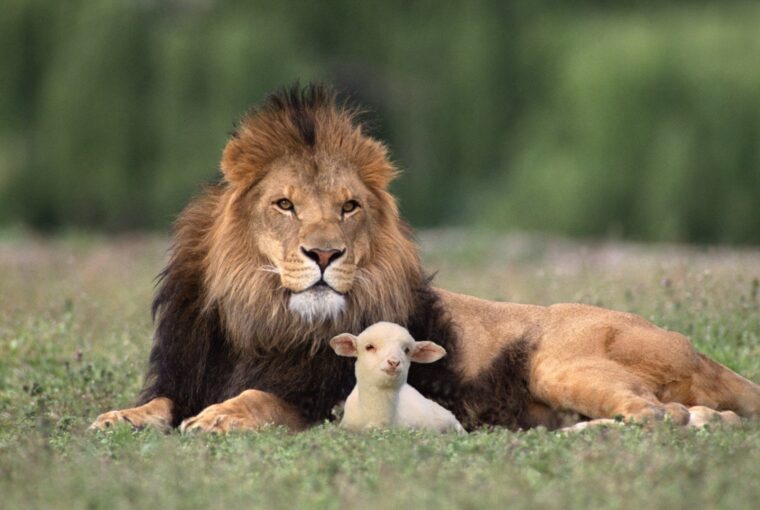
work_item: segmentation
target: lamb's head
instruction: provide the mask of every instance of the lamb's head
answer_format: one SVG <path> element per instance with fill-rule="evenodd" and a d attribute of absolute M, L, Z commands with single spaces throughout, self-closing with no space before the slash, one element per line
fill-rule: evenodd
<path fill-rule="evenodd" d="M 330 339 L 330 345 L 338 355 L 357 358 L 356 369 L 357 381 L 379 387 L 399 387 L 406 383 L 408 373 L 411 362 L 428 363 L 436 361 L 445 356 L 446 352 L 442 347 L 431 341 L 415 341 L 407 330 L 401 326 L 387 322 L 379 322 L 365 329 L 359 336 L 345 333 Z"/>

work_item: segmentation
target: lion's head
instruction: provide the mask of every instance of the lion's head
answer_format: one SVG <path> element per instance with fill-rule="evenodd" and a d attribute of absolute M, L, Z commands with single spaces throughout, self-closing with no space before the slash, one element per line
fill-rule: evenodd
<path fill-rule="evenodd" d="M 210 217 L 197 241 L 206 246 L 195 253 L 202 254 L 206 307 L 216 306 L 235 343 L 242 348 L 286 349 L 294 342 L 319 341 L 337 332 L 362 330 L 366 325 L 381 320 L 405 323 L 411 310 L 414 289 L 422 281 L 417 251 L 398 213 L 396 202 L 386 187 L 397 173 L 383 144 L 365 134 L 353 111 L 336 103 L 334 95 L 323 87 L 309 86 L 304 89 L 295 88 L 270 96 L 261 107 L 250 112 L 241 122 L 224 149 L 221 165 L 224 181 L 184 213 L 184 220 L 192 224 L 197 218 Z M 184 224 L 181 219 L 178 232 L 181 237 Z"/>

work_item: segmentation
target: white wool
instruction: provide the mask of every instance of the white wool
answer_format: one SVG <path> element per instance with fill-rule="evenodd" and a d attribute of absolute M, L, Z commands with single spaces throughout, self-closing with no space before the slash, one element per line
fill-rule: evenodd
<path fill-rule="evenodd" d="M 291 294 L 289 301 L 288 306 L 291 311 L 297 314 L 307 322 L 319 322 L 337 319 L 346 306 L 346 300 L 344 296 L 328 288 L 311 288 L 302 292 Z"/>
<path fill-rule="evenodd" d="M 381 322 L 369 327 L 357 337 L 346 334 L 335 337 L 330 343 L 340 355 L 357 356 L 356 369 L 357 384 L 347 399 L 341 426 L 353 430 L 372 428 L 398 428 L 427 429 L 436 431 L 465 433 L 464 429 L 451 412 L 430 399 L 426 398 L 406 382 L 411 361 L 429 362 L 437 360 L 446 353 L 442 348 L 431 342 L 415 342 L 406 329 L 395 324 Z M 352 340 L 355 347 L 354 353 L 346 351 L 345 345 L 349 345 Z M 390 369 L 389 359 L 391 363 L 399 362 L 392 374 L 385 371 Z M 427 349 L 427 357 L 418 354 L 423 347 Z M 338 339 L 343 340 L 343 347 L 336 344 Z M 371 351 L 366 348 L 372 346 Z"/>
<path fill-rule="evenodd" d="M 425 429 L 441 432 L 451 432 L 466 433 L 454 415 L 450 411 L 431 400 L 426 398 L 409 384 L 404 384 L 401 388 L 394 390 L 383 389 L 374 393 L 371 388 L 365 388 L 363 392 L 358 383 L 346 401 L 344 415 L 340 425 L 345 428 L 353 430 L 359 430 L 373 428 L 398 428 Z"/>

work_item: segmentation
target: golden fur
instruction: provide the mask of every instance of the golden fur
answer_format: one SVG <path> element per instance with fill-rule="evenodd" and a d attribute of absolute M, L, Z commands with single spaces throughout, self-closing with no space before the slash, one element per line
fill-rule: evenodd
<path fill-rule="evenodd" d="M 358 332 L 377 321 L 440 323 L 439 331 L 449 336 L 450 361 L 443 372 L 419 375 L 420 384 L 439 378 L 429 387 L 448 386 L 447 398 L 461 394 L 460 416 L 479 424 L 492 415 L 496 423 L 557 426 L 567 419 L 624 417 L 637 420 L 671 418 L 683 424 L 690 422 L 690 405 L 754 416 L 760 413 L 760 387 L 697 353 L 685 337 L 659 328 L 634 315 L 581 305 L 537 306 L 490 302 L 437 289 L 427 290 L 417 251 L 387 186 L 397 174 L 384 145 L 364 133 L 352 110 L 337 105 L 332 95 L 317 87 L 276 96 L 245 118 L 225 148 L 221 164 L 224 181 L 208 190 L 182 213 L 175 230 L 175 247 L 154 307 L 159 323 L 142 407 L 102 414 L 92 426 L 104 427 L 123 419 L 136 426 L 184 422 L 183 428 L 223 431 L 279 422 L 297 430 L 323 416 L 318 413 L 305 420 L 306 407 L 298 404 L 299 382 L 320 366 L 326 341 L 337 333 Z M 524 386 L 525 406 L 500 408 L 492 399 L 523 392 L 499 385 Z M 293 305 L 294 297 L 314 292 L 315 317 Z M 332 297 L 334 306 L 321 316 L 319 286 Z M 330 386 L 329 369 L 308 384 Z M 340 389 L 330 388 L 324 406 L 342 394 Z M 420 293 L 436 303 L 420 309 Z M 503 419 L 512 410 L 520 416 L 513 421 Z M 213 381 L 219 391 L 206 391 Z M 287 384 L 277 374 L 286 372 Z"/>

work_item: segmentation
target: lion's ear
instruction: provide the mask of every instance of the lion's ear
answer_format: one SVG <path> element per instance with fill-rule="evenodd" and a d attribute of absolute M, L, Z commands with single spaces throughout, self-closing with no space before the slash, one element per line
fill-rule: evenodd
<path fill-rule="evenodd" d="M 429 341 L 417 341 L 410 355 L 411 361 L 421 363 L 431 363 L 440 359 L 446 355 L 445 349 L 436 343 Z"/>
<path fill-rule="evenodd" d="M 348 333 L 343 333 L 332 338 L 329 343 L 333 350 L 340 356 L 353 357 L 357 357 L 357 337 Z"/>
<path fill-rule="evenodd" d="M 260 177 L 267 160 L 267 155 L 259 144 L 255 142 L 251 133 L 247 129 L 235 133 L 225 146 L 221 161 L 221 169 L 226 181 L 232 184 L 251 183 Z"/>

